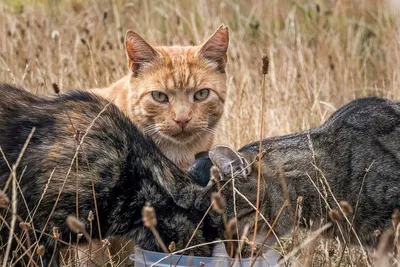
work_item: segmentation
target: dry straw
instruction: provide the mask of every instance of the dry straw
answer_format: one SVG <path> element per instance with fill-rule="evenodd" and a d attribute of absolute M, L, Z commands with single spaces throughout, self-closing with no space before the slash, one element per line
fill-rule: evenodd
<path fill-rule="evenodd" d="M 340 201 L 340 206 L 344 214 L 347 216 L 353 213 L 353 209 L 351 205 L 346 201 Z"/>
<path fill-rule="evenodd" d="M 25 231 L 30 231 L 32 228 L 30 224 L 26 222 L 20 222 L 19 227 Z"/>
<path fill-rule="evenodd" d="M 236 241 L 235 239 L 237 239 L 237 232 L 238 226 L 236 218 L 233 218 L 229 220 L 229 221 L 226 225 L 224 235 L 225 240 L 231 240 L 226 242 L 226 250 L 228 254 L 230 257 L 234 257 L 237 250 L 239 240 Z"/>
<path fill-rule="evenodd" d="M 263 150 L 262 143 L 264 133 L 263 133 L 265 102 L 266 95 L 265 92 L 266 74 L 268 74 L 269 60 L 268 56 L 264 55 L 262 58 L 262 74 L 263 74 L 261 90 L 261 108 L 260 125 L 261 125 L 259 133 L 259 150 L 257 154 L 262 155 Z M 259 160 L 257 165 L 258 169 L 257 180 L 257 189 L 256 208 L 257 212 L 255 214 L 254 222 L 254 226 L 253 243 L 251 251 L 254 251 L 256 238 L 258 227 L 258 221 L 260 201 L 261 181 L 261 160 Z M 251 254 L 251 261 L 253 264 L 253 254 Z M 261 156 L 257 158 L 261 159 Z"/>
<path fill-rule="evenodd" d="M 75 216 L 69 215 L 66 220 L 68 226 L 73 232 L 78 233 L 83 233 L 85 231 L 85 227 L 84 223 L 77 219 Z"/>
<path fill-rule="evenodd" d="M 69 215 L 66 220 L 68 227 L 74 232 L 78 234 L 83 234 L 87 240 L 88 241 L 92 240 L 91 239 L 90 235 L 87 232 L 85 228 L 85 224 L 77 218 L 75 216 Z"/>
<path fill-rule="evenodd" d="M 41 257 L 43 257 L 45 253 L 45 247 L 44 245 L 40 245 L 37 250 L 37 255 Z"/>
<path fill-rule="evenodd" d="M 174 241 L 173 241 L 169 244 L 168 249 L 170 253 L 171 251 L 171 253 L 175 251 L 176 247 L 176 245 Z"/>
<path fill-rule="evenodd" d="M 226 208 L 226 202 L 224 198 L 222 197 L 220 193 L 215 192 L 214 191 L 212 195 L 213 211 L 214 211 L 221 214 L 224 213 L 224 212 Z"/>
<path fill-rule="evenodd" d="M 328 214 L 329 218 L 333 221 L 336 222 L 340 220 L 340 214 L 338 210 L 334 209 L 333 209 L 329 211 Z"/>
<path fill-rule="evenodd" d="M 89 222 L 92 222 L 94 220 L 94 216 L 93 211 L 90 210 L 88 216 L 88 218 L 87 218 Z"/>
<path fill-rule="evenodd" d="M 0 190 L 0 207 L 5 208 L 7 208 L 10 202 L 9 198 L 8 197 L 4 192 L 5 191 Z"/>
<path fill-rule="evenodd" d="M 170 252 L 161 238 L 157 230 L 156 229 L 157 222 L 156 215 L 154 208 L 152 207 L 150 203 L 146 203 L 142 210 L 142 220 L 145 227 L 150 228 L 157 242 L 165 253 L 169 253 Z"/>
<path fill-rule="evenodd" d="M 144 226 L 148 228 L 152 228 L 156 227 L 157 223 L 157 221 L 154 209 L 149 203 L 146 203 L 142 210 L 142 218 Z"/>
<path fill-rule="evenodd" d="M 212 166 L 210 170 L 210 176 L 211 181 L 213 181 L 215 183 L 219 183 L 221 179 L 220 173 L 219 169 L 216 166 Z"/>
<path fill-rule="evenodd" d="M 108 85 L 127 74 L 123 46 L 119 37 L 121 29 L 132 27 L 139 29 L 147 27 L 151 41 L 162 44 L 185 44 L 192 40 L 197 42 L 223 20 L 235 26 L 230 29 L 232 40 L 229 51 L 228 72 L 232 77 L 229 83 L 230 88 L 227 100 L 225 117 L 220 127 L 221 133 L 216 136 L 216 143 L 226 143 L 238 147 L 258 139 L 261 125 L 257 119 L 263 111 L 255 104 L 260 98 L 258 91 L 261 81 L 255 78 L 258 63 L 255 59 L 261 47 L 269 50 L 269 74 L 268 108 L 264 115 L 268 126 L 265 136 L 280 135 L 306 129 L 321 123 L 338 107 L 357 97 L 375 94 L 392 99 L 400 99 L 400 76 L 398 72 L 400 49 L 397 38 L 398 28 L 398 11 L 387 7 L 387 3 L 397 1 L 364 1 L 361 6 L 358 1 L 318 1 L 318 5 L 313 5 L 308 1 L 279 1 L 279 5 L 271 9 L 267 1 L 226 1 L 223 6 L 217 1 L 211 1 L 205 6 L 194 1 L 183 4 L 179 1 L 160 1 L 156 11 L 162 16 L 154 16 L 152 7 L 139 0 L 137 8 L 116 5 L 116 1 L 79 1 L 79 5 L 71 4 L 67 1 L 58 1 L 54 6 L 52 1 L 44 1 L 38 9 L 34 1 L 25 1 L 23 13 L 10 1 L 1 1 L 0 15 L 4 18 L 0 34 L 13 42 L 3 42 L 0 46 L 0 81 L 17 84 L 21 81 L 23 87 L 36 93 L 51 93 L 53 80 L 62 90 L 64 84 L 71 88 L 82 89 Z M 323 251 L 317 251 L 315 261 L 330 264 L 332 259 L 325 257 Z M 169 27 L 161 34 L 157 34 L 165 25 L 165 13 L 171 22 L 176 20 L 176 27 Z M 0 192 L 0 207 L 8 207 L 10 201 L 4 192 Z M 63 33 L 56 38 L 49 33 L 47 21 L 51 22 L 51 29 L 62 29 Z M 206 24 L 190 23 L 197 18 L 208 17 L 215 13 Z M 355 218 L 358 208 L 358 199 L 351 217 Z M 92 57 L 95 66 L 84 59 Z M 119 17 L 109 16 L 110 9 Z M 355 266 L 357 262 L 349 262 L 348 265 Z M 84 45 L 77 43 L 82 37 Z M 352 247 L 348 254 L 357 250 Z M 249 118 L 253 118 L 253 123 L 248 123 Z M 268 14 L 268 20 L 261 20 Z M 393 245 L 393 238 L 387 242 Z M 394 218 L 397 224 L 400 219 Z"/>

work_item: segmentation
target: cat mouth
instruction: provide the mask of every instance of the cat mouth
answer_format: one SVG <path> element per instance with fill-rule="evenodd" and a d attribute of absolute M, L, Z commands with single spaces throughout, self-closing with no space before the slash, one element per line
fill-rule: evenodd
<path fill-rule="evenodd" d="M 191 139 L 194 135 L 194 133 L 193 132 L 181 131 L 182 132 L 171 134 L 170 137 L 171 137 L 178 140 L 182 140 Z"/>
<path fill-rule="evenodd" d="M 193 140 L 196 135 L 197 137 L 198 133 L 197 131 L 190 130 L 183 130 L 179 132 L 173 131 L 175 132 L 167 132 L 161 133 L 162 136 L 167 139 L 175 143 L 187 143 Z"/>
<path fill-rule="evenodd" d="M 187 143 L 193 140 L 193 138 L 195 135 L 193 131 L 187 132 L 189 131 L 174 132 L 168 131 L 164 131 L 158 130 L 160 131 L 155 132 L 150 135 L 149 136 L 154 139 L 158 143 L 167 141 L 178 144 Z"/>

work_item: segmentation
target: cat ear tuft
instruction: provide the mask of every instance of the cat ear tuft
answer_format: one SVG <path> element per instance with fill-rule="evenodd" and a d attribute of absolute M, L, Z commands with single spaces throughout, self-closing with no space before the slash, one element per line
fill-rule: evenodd
<path fill-rule="evenodd" d="M 229 44 L 229 31 L 228 27 L 222 24 L 216 31 L 201 47 L 196 53 L 196 56 L 200 56 L 205 58 L 210 61 L 217 64 L 218 71 L 225 72 L 225 68 L 227 60 L 227 52 Z"/>
<path fill-rule="evenodd" d="M 134 74 L 136 76 L 144 66 L 152 62 L 161 56 L 161 55 L 149 44 L 140 36 L 135 32 L 129 29 L 126 33 L 125 40 L 126 52 L 128 59 L 128 66 Z"/>
<path fill-rule="evenodd" d="M 241 155 L 233 149 L 229 147 L 220 145 L 212 148 L 209 152 L 209 157 L 213 164 L 218 168 L 223 179 L 228 179 L 233 177 L 246 180 L 249 173 L 247 163 Z"/>

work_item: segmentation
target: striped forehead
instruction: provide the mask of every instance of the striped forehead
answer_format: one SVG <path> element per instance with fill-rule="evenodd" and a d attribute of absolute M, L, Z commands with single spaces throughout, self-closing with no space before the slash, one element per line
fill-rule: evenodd
<path fill-rule="evenodd" d="M 163 88 L 170 90 L 178 90 L 198 87 L 202 80 L 200 76 L 201 70 L 200 66 L 198 66 L 199 62 L 194 55 L 193 47 L 169 47 L 167 51 L 163 50 L 163 57 L 165 65 L 165 69 L 162 70 L 161 74 L 162 78 L 160 82 L 162 83 Z"/>
<path fill-rule="evenodd" d="M 188 68 L 186 68 L 182 66 L 181 68 L 175 68 L 171 69 L 166 73 L 163 74 L 163 77 L 161 81 L 163 89 L 164 88 L 170 90 L 179 90 L 191 88 L 195 88 L 199 86 L 199 81 L 196 73 L 195 73 Z"/>

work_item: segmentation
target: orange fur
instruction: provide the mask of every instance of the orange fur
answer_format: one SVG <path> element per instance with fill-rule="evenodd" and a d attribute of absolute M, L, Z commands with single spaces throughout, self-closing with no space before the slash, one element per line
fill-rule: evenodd
<path fill-rule="evenodd" d="M 93 89 L 94 93 L 113 101 L 119 108 L 125 112 L 144 134 L 152 138 L 166 156 L 182 167 L 187 167 L 193 162 L 195 154 L 202 151 L 209 150 L 212 144 L 216 125 L 222 115 L 227 92 L 227 76 L 225 72 L 226 56 L 229 40 L 228 28 L 222 25 L 204 44 L 197 46 L 182 46 L 152 47 L 137 34 L 129 30 L 126 35 L 126 51 L 130 73 L 107 88 Z M 194 94 L 202 89 L 209 89 L 209 95 L 204 100 L 194 101 Z M 167 95 L 168 102 L 158 103 L 151 93 L 158 92 Z"/>
<path fill-rule="evenodd" d="M 130 73 L 107 88 L 92 89 L 92 92 L 114 102 L 138 127 L 146 135 L 152 138 L 167 157 L 183 168 L 188 167 L 194 160 L 194 155 L 199 152 L 209 150 L 212 144 L 216 125 L 222 115 L 227 92 L 227 78 L 225 67 L 227 59 L 226 55 L 229 41 L 228 27 L 221 26 L 209 39 L 199 46 L 184 46 L 152 47 L 137 34 L 129 30 L 126 35 L 126 51 Z M 133 252 L 134 242 L 122 239 L 113 236 L 111 249 L 116 252 L 122 247 L 127 251 L 123 254 L 118 253 L 110 253 L 114 255 L 118 254 L 121 259 L 125 259 L 128 254 Z M 92 246 L 95 248 L 91 254 L 91 260 L 104 265 L 108 258 L 102 247 L 102 243 L 98 240 L 93 240 Z M 207 98 L 201 101 L 194 101 L 194 94 L 203 89 L 209 89 L 209 94 Z M 154 91 L 163 93 L 168 96 L 168 102 L 164 103 L 158 102 L 151 96 Z M 86 262 L 84 254 L 88 254 L 88 248 L 81 245 L 80 249 L 84 252 L 78 256 L 82 261 Z M 95 266 L 95 264 L 85 263 L 89 266 Z"/>

